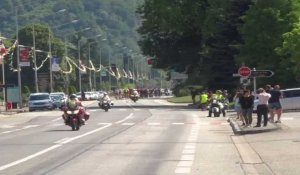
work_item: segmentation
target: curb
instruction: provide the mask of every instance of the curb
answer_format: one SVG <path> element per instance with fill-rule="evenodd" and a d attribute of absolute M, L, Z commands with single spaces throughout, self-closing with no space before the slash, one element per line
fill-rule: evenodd
<path fill-rule="evenodd" d="M 250 128 L 245 130 L 239 126 L 239 124 L 232 118 L 228 118 L 228 120 L 227 120 L 230 124 L 235 135 L 239 135 L 254 134 L 268 132 L 277 131 L 275 130 L 280 130 L 282 129 L 281 126 L 276 125 L 272 123 L 270 123 L 268 124 L 274 126 L 271 128 L 262 127 L 258 128 Z"/>

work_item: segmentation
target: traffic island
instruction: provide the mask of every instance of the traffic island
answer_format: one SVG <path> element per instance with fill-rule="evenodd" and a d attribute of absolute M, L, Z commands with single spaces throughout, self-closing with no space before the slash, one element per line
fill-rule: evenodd
<path fill-rule="evenodd" d="M 268 124 L 266 127 L 260 126 L 262 127 L 254 127 L 256 124 L 257 119 L 256 121 L 257 116 L 253 117 L 253 123 L 251 127 L 248 127 L 242 126 L 242 122 L 237 120 L 236 117 L 237 116 L 230 116 L 228 119 L 228 123 L 229 121 L 231 128 L 232 126 L 233 132 L 237 135 L 254 134 L 266 132 L 269 132 L 279 130 L 281 129 L 281 125 L 280 124 L 272 123 L 268 122 Z"/>

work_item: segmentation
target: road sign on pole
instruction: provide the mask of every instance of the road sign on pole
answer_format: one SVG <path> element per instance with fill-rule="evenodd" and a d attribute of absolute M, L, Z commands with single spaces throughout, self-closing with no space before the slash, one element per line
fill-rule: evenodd
<path fill-rule="evenodd" d="M 238 71 L 239 75 L 242 77 L 249 77 L 251 74 L 251 69 L 249 67 L 243 66 L 244 67 L 240 67 Z"/>
<path fill-rule="evenodd" d="M 273 76 L 274 74 L 274 72 L 270 70 L 252 70 L 251 73 L 251 77 L 257 77 L 257 78 L 259 77 L 264 78 L 268 78 Z"/>

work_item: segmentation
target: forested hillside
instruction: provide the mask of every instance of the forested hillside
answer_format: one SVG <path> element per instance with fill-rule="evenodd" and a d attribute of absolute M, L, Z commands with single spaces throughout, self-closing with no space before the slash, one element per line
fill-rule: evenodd
<path fill-rule="evenodd" d="M 133 71 L 137 65 L 132 64 L 142 59 L 146 63 L 145 58 L 141 55 L 137 44 L 138 36 L 136 30 L 139 24 L 139 19 L 135 11 L 137 7 L 141 4 L 142 0 L 51 0 L 1 0 L 0 7 L 0 29 L 1 35 L 11 40 L 5 40 L 6 45 L 12 45 L 14 38 L 16 38 L 16 28 L 18 23 L 19 33 L 19 44 L 33 46 L 32 31 L 34 26 L 36 33 L 36 49 L 48 51 L 48 35 L 50 30 L 52 38 L 51 40 L 53 49 L 53 53 L 62 58 L 66 54 L 74 60 L 78 57 L 78 44 L 80 40 L 81 52 L 81 59 L 85 64 L 89 64 L 86 58 L 90 57 L 95 65 L 99 65 L 101 60 L 101 65 L 116 64 L 120 69 L 126 66 Z M 32 79 L 33 73 L 32 69 L 24 67 L 22 71 L 22 77 L 23 85 L 27 85 L 33 90 Z M 7 58 L 6 71 L 6 80 L 16 84 L 15 73 L 11 72 L 12 66 L 16 67 L 15 59 L 11 58 L 14 62 L 10 63 L 9 58 Z M 47 61 L 39 72 L 45 72 L 49 71 L 49 66 Z M 73 71 L 70 77 L 70 81 L 76 83 L 76 72 Z M 40 53 L 37 57 L 38 66 L 41 64 L 44 56 Z M 68 50 L 66 52 L 64 42 L 67 43 Z M 57 78 L 62 82 L 67 80 L 61 78 Z M 87 77 L 82 81 L 88 81 Z M 90 46 L 90 54 L 88 48 Z M 14 53 L 13 57 L 17 56 Z M 89 84 L 87 82 L 83 85 Z"/>

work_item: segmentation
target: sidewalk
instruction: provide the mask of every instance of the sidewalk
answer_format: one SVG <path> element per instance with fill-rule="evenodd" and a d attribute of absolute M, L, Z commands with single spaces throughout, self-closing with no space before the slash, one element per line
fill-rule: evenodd
<path fill-rule="evenodd" d="M 236 114 L 234 113 L 228 113 L 228 122 L 229 122 L 231 127 L 232 127 L 234 133 L 238 135 L 253 134 L 265 132 L 269 132 L 282 129 L 281 128 L 281 124 L 279 124 L 268 122 L 268 123 L 267 127 L 253 127 L 256 125 L 257 121 L 257 115 L 255 114 L 253 114 L 253 118 L 252 125 L 253 126 L 249 127 L 242 126 L 242 122 L 240 120 L 236 120 Z"/>

